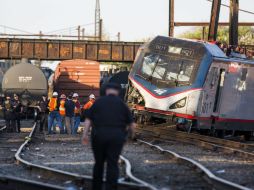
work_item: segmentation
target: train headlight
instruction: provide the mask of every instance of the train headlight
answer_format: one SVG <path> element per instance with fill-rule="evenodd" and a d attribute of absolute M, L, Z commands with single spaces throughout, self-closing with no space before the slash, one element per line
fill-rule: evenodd
<path fill-rule="evenodd" d="M 175 109 L 184 107 L 186 104 L 186 100 L 187 98 L 186 97 L 176 102 L 171 105 L 170 105 L 169 109 Z"/>

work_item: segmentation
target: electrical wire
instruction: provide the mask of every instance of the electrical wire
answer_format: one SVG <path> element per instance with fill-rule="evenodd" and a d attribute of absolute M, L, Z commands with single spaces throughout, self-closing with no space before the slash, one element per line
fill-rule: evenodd
<path fill-rule="evenodd" d="M 12 27 L 4 25 L 0 25 L 0 27 L 6 28 L 12 30 L 22 32 L 22 33 L 33 34 L 33 33 L 19 29 Z"/>
<path fill-rule="evenodd" d="M 254 15 L 254 12 L 245 10 L 243 9 L 239 9 L 239 11 L 250 14 Z M 225 4 L 221 3 L 222 4 L 220 5 L 225 7 L 230 8 L 230 6 Z M 206 0 L 209 2 L 213 2 L 213 0 Z"/>
<path fill-rule="evenodd" d="M 94 23 L 87 23 L 89 24 L 78 25 L 70 27 L 68 27 L 56 30 L 47 32 L 45 32 L 45 34 L 49 34 L 57 32 L 65 31 L 69 32 L 71 30 L 76 30 L 78 26 L 82 27 L 96 24 Z"/>

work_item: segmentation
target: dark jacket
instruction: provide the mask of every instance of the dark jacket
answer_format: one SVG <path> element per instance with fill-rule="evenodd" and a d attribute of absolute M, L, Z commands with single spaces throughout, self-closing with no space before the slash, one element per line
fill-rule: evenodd
<path fill-rule="evenodd" d="M 66 117 L 74 117 L 74 114 L 75 104 L 71 99 L 67 99 L 64 106 L 65 106 L 65 109 Z"/>
<path fill-rule="evenodd" d="M 45 102 L 42 98 L 38 103 L 39 108 L 40 106 L 41 111 L 39 112 L 46 113 L 48 112 L 48 101 L 46 100 Z"/>
<path fill-rule="evenodd" d="M 4 117 L 5 119 L 10 120 L 14 119 L 13 109 L 13 105 L 11 101 L 12 100 L 5 100 L 3 103 L 3 107 Z"/>
<path fill-rule="evenodd" d="M 93 123 L 93 129 L 96 128 L 119 128 L 126 129 L 127 125 L 132 123 L 133 122 L 133 118 L 131 113 L 129 109 L 125 103 L 118 97 L 111 95 L 107 96 L 105 96 L 98 99 L 88 111 L 86 115 Z"/>
<path fill-rule="evenodd" d="M 13 107 L 13 111 L 16 113 L 20 113 L 22 109 L 22 106 L 20 101 L 18 100 L 13 100 L 12 103 Z"/>

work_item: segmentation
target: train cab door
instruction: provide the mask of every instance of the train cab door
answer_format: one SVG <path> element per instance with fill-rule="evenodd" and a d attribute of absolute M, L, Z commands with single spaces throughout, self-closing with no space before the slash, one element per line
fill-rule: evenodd
<path fill-rule="evenodd" d="M 209 70 L 203 89 L 202 94 L 200 98 L 200 102 L 199 106 L 198 111 L 197 127 L 200 129 L 211 129 L 213 122 L 213 118 L 216 114 L 215 111 L 217 108 L 219 101 L 221 91 L 221 87 L 220 84 L 222 79 L 225 72 L 225 70 L 220 68 L 219 66 L 213 65 L 212 65 Z"/>

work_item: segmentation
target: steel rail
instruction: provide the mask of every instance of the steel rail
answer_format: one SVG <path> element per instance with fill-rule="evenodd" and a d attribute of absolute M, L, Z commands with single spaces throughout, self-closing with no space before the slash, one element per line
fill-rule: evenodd
<path fill-rule="evenodd" d="M 152 185 L 136 177 L 132 174 L 132 168 L 130 163 L 128 159 L 121 155 L 120 158 L 122 160 L 123 160 L 126 166 L 126 168 L 125 172 L 130 179 L 138 183 L 143 185 L 149 189 L 152 190 L 157 190 L 157 188 L 156 188 Z"/>
<path fill-rule="evenodd" d="M 0 189 L 5 189 L 7 188 L 9 190 L 23 189 L 30 190 L 65 190 L 66 188 L 55 185 L 47 184 L 40 182 L 29 180 L 21 178 L 14 177 L 8 176 L 0 176 Z"/>
<path fill-rule="evenodd" d="M 0 131 L 3 131 L 7 128 L 6 125 L 2 127 L 1 126 Z"/>
<path fill-rule="evenodd" d="M 68 172 L 61 170 L 56 169 L 32 163 L 23 159 L 22 157 L 22 153 L 25 149 L 25 147 L 29 146 L 29 142 L 31 142 L 32 138 L 35 134 L 36 128 L 36 123 L 35 123 L 31 132 L 26 140 L 20 147 L 17 152 L 16 151 L 15 157 L 18 163 L 23 165 L 30 169 L 38 172 L 39 173 L 45 174 L 48 176 L 53 176 L 58 179 L 75 182 L 75 185 L 91 188 L 92 182 L 92 178 L 91 176 L 81 175 L 74 173 Z M 148 188 L 146 187 L 141 184 L 137 184 L 124 182 L 120 182 L 119 185 L 119 189 L 122 190 L 144 190 Z"/>
<path fill-rule="evenodd" d="M 254 146 L 250 144 L 246 144 L 234 141 L 212 137 L 201 135 L 191 133 L 191 134 L 184 132 L 178 131 L 175 129 L 163 128 L 159 128 L 155 126 L 153 127 L 146 127 L 142 128 L 138 127 L 136 129 L 136 133 L 140 133 L 142 134 L 146 133 L 151 136 L 161 139 L 166 140 L 175 140 L 187 143 L 195 144 L 195 145 L 207 148 L 221 149 L 232 153 L 236 153 L 240 155 L 248 158 L 253 157 L 254 159 L 254 152 L 251 152 L 254 150 Z"/>
<path fill-rule="evenodd" d="M 179 161 L 183 162 L 189 165 L 190 164 L 202 174 L 203 174 L 205 180 L 210 184 L 216 189 L 233 190 L 252 190 L 248 188 L 232 182 L 226 180 L 218 177 L 214 175 L 211 171 L 206 168 L 206 167 L 192 159 L 185 157 L 181 156 L 178 154 L 172 151 L 161 148 L 160 146 L 154 145 L 148 142 L 141 140 L 138 139 L 137 141 L 141 143 L 145 144 L 149 146 L 157 149 L 161 152 L 163 153 L 167 153 L 171 155 Z"/>

